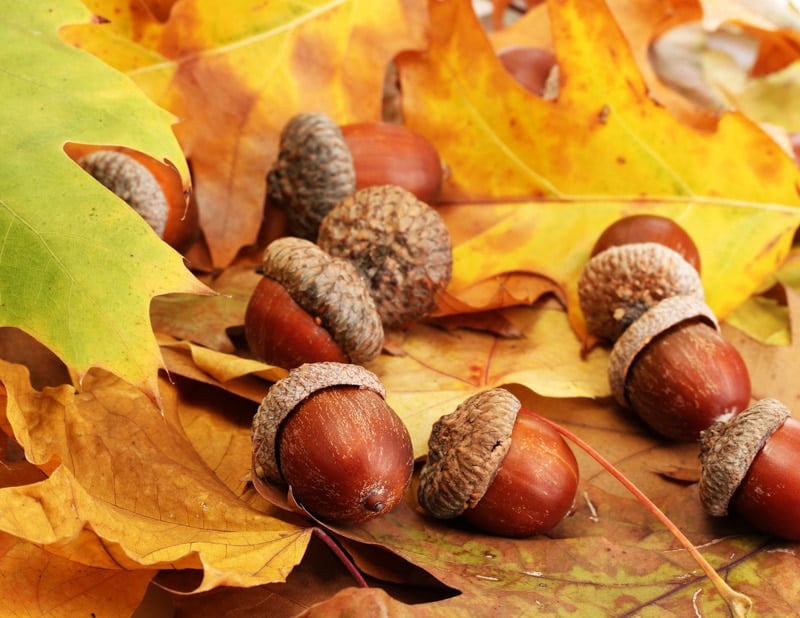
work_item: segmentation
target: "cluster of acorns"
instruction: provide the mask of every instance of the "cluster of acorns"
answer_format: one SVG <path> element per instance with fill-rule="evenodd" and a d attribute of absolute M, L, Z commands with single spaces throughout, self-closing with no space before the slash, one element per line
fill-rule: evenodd
<path fill-rule="evenodd" d="M 385 327 L 404 326 L 424 316 L 434 307 L 436 294 L 448 285 L 452 264 L 449 233 L 432 204 L 441 188 L 442 165 L 432 144 L 403 127 L 378 122 L 338 127 L 324 114 L 301 114 L 291 119 L 282 133 L 279 156 L 268 175 L 268 200 L 285 211 L 291 235 L 272 242 L 264 252 L 263 276 L 248 305 L 244 326 L 249 347 L 258 358 L 292 370 L 266 395 L 253 422 L 253 473 L 270 482 L 290 487 L 294 499 L 315 516 L 337 523 L 356 523 L 386 513 L 399 503 L 410 485 L 414 458 L 408 430 L 385 401 L 385 391 L 375 375 L 360 366 L 381 353 Z M 612 344 L 608 377 L 616 400 L 670 440 L 700 440 L 700 500 L 714 517 L 735 511 L 762 531 L 800 541 L 800 492 L 793 491 L 794 462 L 800 452 L 800 425 L 781 402 L 768 398 L 752 404 L 748 370 L 736 349 L 722 337 L 714 314 L 704 301 L 698 250 L 689 235 L 673 221 L 648 214 L 621 218 L 599 237 L 579 282 L 579 297 L 590 334 Z M 508 390 L 492 389 L 469 398 L 434 424 L 418 491 L 419 504 L 432 516 L 448 519 L 458 517 L 489 533 L 518 537 L 549 531 L 573 508 L 579 469 L 571 449 L 553 429 L 525 410 Z M 180 183 L 160 163 L 132 150 L 70 145 L 67 152 L 85 169 L 134 208 L 165 241 L 181 250 L 197 235 L 197 208 L 186 203 Z"/>
<path fill-rule="evenodd" d="M 291 119 L 282 133 L 279 154 L 268 175 L 268 199 L 286 213 L 291 235 L 274 241 L 265 249 L 262 278 L 249 303 L 245 319 L 245 334 L 252 352 L 263 360 L 291 369 L 289 375 L 272 386 L 253 420 L 253 473 L 258 479 L 289 489 L 294 502 L 316 517 L 337 524 L 359 523 L 391 511 L 406 495 L 413 472 L 414 459 L 410 436 L 402 421 L 385 401 L 385 392 L 376 375 L 359 365 L 373 359 L 382 349 L 383 328 L 402 327 L 424 316 L 435 306 L 435 294 L 448 284 L 452 260 L 449 234 L 437 212 L 419 197 L 434 199 L 441 181 L 441 163 L 431 145 L 401 127 L 381 124 L 339 128 L 323 114 L 301 114 Z M 577 464 L 571 449 L 554 430 L 525 411 L 510 391 L 495 389 L 473 396 L 433 426 L 426 466 L 421 471 L 419 501 L 428 513 L 441 518 L 462 517 L 482 530 L 508 536 L 527 536 L 552 528 L 572 507 L 578 482 Z M 408 152 L 424 172 L 409 175 Z"/>
<path fill-rule="evenodd" d="M 632 410 L 651 428 L 669 439 L 700 442 L 701 477 L 699 487 L 701 500 L 708 514 L 721 517 L 733 509 L 760 530 L 788 539 L 800 540 L 800 494 L 791 487 L 792 464 L 800 452 L 800 427 L 783 404 L 773 399 L 763 399 L 751 405 L 751 384 L 747 367 L 736 349 L 720 335 L 717 320 L 705 301 L 699 275 L 700 261 L 698 250 L 689 235 L 673 220 L 653 215 L 638 215 L 624 218 L 611 225 L 598 239 L 579 282 L 579 297 L 589 332 L 601 340 L 613 342 L 608 371 L 612 391 L 619 404 Z"/>

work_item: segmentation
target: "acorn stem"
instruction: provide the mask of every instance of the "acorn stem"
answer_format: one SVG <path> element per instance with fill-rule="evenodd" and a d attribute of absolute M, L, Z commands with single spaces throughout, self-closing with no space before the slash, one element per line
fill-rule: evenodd
<path fill-rule="evenodd" d="M 333 538 L 323 529 L 315 526 L 311 528 L 313 534 L 325 544 L 342 563 L 356 581 L 359 587 L 368 588 L 369 586 L 363 576 L 350 558 Z"/>
<path fill-rule="evenodd" d="M 714 569 L 692 543 L 660 508 L 656 505 L 629 479 L 590 445 L 572 432 L 556 423 L 534 412 L 529 412 L 539 418 L 588 454 L 618 481 L 642 504 L 659 520 L 687 551 L 703 571 L 727 604 L 731 613 L 735 617 L 746 617 L 752 606 L 752 599 L 745 595 L 734 590 Z"/>

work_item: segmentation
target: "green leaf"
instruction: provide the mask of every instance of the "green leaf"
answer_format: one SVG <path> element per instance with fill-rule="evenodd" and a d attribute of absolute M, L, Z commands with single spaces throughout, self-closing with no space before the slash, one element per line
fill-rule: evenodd
<path fill-rule="evenodd" d="M 87 22 L 92 15 L 76 0 L 48 3 L 37 1 L 6 4 L 0 22 L 0 89 L 3 93 L 3 114 L 0 120 L 0 239 L 0 325 L 17 326 L 37 338 L 81 375 L 93 366 L 103 367 L 152 394 L 156 392 L 156 373 L 162 361 L 149 321 L 148 308 L 152 296 L 176 291 L 200 293 L 206 289 L 185 268 L 181 256 L 160 240 L 134 211 L 79 168 L 62 150 L 66 142 L 124 145 L 173 164 L 186 180 L 189 171 L 171 127 L 175 117 L 151 103 L 129 79 L 84 52 L 62 43 L 57 33 L 66 22 Z"/>

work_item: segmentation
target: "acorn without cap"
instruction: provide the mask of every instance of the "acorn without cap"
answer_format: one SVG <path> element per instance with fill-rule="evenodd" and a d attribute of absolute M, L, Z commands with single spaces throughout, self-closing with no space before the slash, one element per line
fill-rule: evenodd
<path fill-rule="evenodd" d="M 244 321 L 246 339 L 252 353 L 264 361 L 289 369 L 308 362 L 329 361 L 363 363 L 375 358 L 380 352 L 383 344 L 383 327 L 373 300 L 361 276 L 348 261 L 330 256 L 309 240 L 284 236 L 272 242 L 265 250 L 263 262 L 263 277 L 256 287 L 247 305 Z"/>
<path fill-rule="evenodd" d="M 403 422 L 385 401 L 385 391 L 377 376 L 360 366 L 340 363 L 314 363 L 300 366 L 272 386 L 259 407 L 252 424 L 253 473 L 261 480 L 289 489 L 295 502 L 315 517 L 338 524 L 358 523 L 386 514 L 400 503 L 409 485 L 413 471 L 413 450 L 410 436 Z"/>
<path fill-rule="evenodd" d="M 436 295 L 448 285 L 452 271 L 452 250 L 449 232 L 438 212 L 405 189 L 392 185 L 382 185 L 362 189 L 340 201 L 325 217 L 320 225 L 317 244 L 331 255 L 349 260 L 356 266 L 366 281 L 385 326 L 403 326 L 428 314 L 436 306 Z"/>
<path fill-rule="evenodd" d="M 434 517 L 442 519 L 461 518 L 480 530 L 501 536 L 524 537 L 545 532 L 555 526 L 573 507 L 579 476 L 577 462 L 570 448 L 557 432 L 522 408 L 518 399 L 508 390 L 497 388 L 476 394 L 461 403 L 453 413 L 441 417 L 432 428 L 427 459 L 420 473 L 418 496 L 421 506 Z"/>

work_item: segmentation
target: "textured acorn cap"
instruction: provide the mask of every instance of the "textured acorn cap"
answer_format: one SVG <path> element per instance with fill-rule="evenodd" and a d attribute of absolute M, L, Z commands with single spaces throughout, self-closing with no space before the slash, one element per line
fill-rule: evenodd
<path fill-rule="evenodd" d="M 791 415 L 788 409 L 781 402 L 774 399 L 761 399 L 728 421 L 717 421 L 700 434 L 701 477 L 699 484 L 700 499 L 707 512 L 713 516 L 723 516 L 727 514 L 730 501 L 742 481 L 745 477 L 753 461 L 768 439 Z"/>
<path fill-rule="evenodd" d="M 479 502 L 496 476 L 510 446 L 512 430 L 521 405 L 518 399 L 507 390 L 496 388 L 476 394 L 461 403 L 454 412 L 440 418 L 433 426 L 429 440 L 427 460 L 420 473 L 418 496 L 421 505 L 434 517 L 444 519 L 456 517 Z"/>
<path fill-rule="evenodd" d="M 163 238 L 169 212 L 169 206 L 163 190 L 155 176 L 143 165 L 125 153 L 112 150 L 97 150 L 79 158 L 78 164 L 108 189 L 126 202 L 146 221 L 159 237 Z"/>
<path fill-rule="evenodd" d="M 372 391 L 385 399 L 385 389 L 375 374 L 358 365 L 330 362 L 304 364 L 290 371 L 286 377 L 273 384 L 260 404 L 252 423 L 251 434 L 254 472 L 261 478 L 265 478 L 275 483 L 283 482 L 276 451 L 276 435 L 283 420 L 306 400 L 319 390 L 339 386 L 355 386 Z"/>
<path fill-rule="evenodd" d="M 351 153 L 337 124 L 324 113 L 301 113 L 292 117 L 281 132 L 278 156 L 267 175 L 267 197 L 270 202 L 286 212 L 289 234 L 309 239 L 315 239 L 320 221 L 339 200 L 355 191 L 355 169 Z"/>
<path fill-rule="evenodd" d="M 589 333 L 612 342 L 642 314 L 662 299 L 677 295 L 694 296 L 702 300 L 704 295 L 700 277 L 696 269 L 677 252 L 661 244 L 649 242 L 628 244 L 610 247 L 591 258 L 584 268 L 578 283 L 579 300 Z"/>
<path fill-rule="evenodd" d="M 317 244 L 332 255 L 347 259 L 355 264 L 366 280 L 384 324 L 388 326 L 400 326 L 424 316 L 435 307 L 437 293 L 448 285 L 452 271 L 452 252 L 450 235 L 439 213 L 406 190 L 392 184 L 364 188 L 340 201 L 323 220 L 319 229 Z"/>
<path fill-rule="evenodd" d="M 627 373 L 637 356 L 651 341 L 670 328 L 688 320 L 698 318 L 702 319 L 715 329 L 719 330 L 718 323 L 711 309 L 700 299 L 695 296 L 673 296 L 660 301 L 639 317 L 619 338 L 615 343 L 610 354 L 607 372 L 612 392 L 617 402 L 624 406 L 628 406 L 626 390 Z"/>
<path fill-rule="evenodd" d="M 295 237 L 282 237 L 270 243 L 265 250 L 263 262 L 264 275 L 275 280 L 283 286 L 298 305 L 321 323 L 352 362 L 363 363 L 375 358 L 381 351 L 384 335 L 381 320 L 369 291 L 356 268 L 349 261 L 330 256 L 311 241 Z"/>

